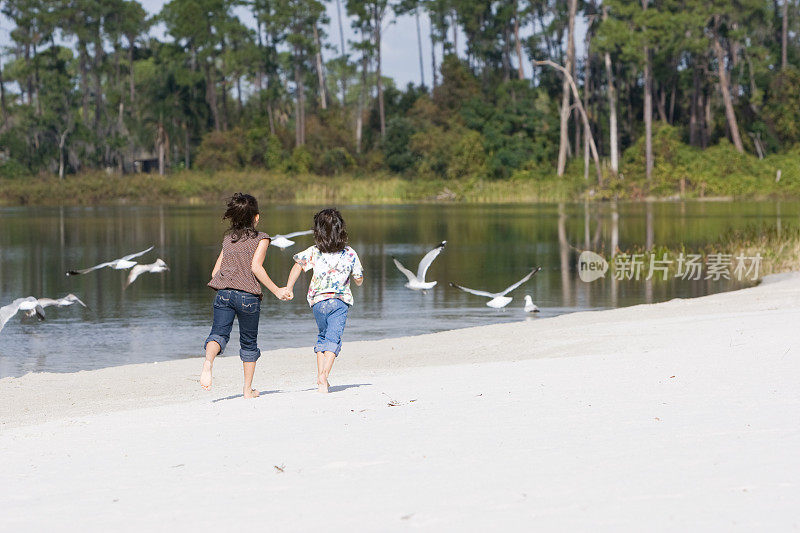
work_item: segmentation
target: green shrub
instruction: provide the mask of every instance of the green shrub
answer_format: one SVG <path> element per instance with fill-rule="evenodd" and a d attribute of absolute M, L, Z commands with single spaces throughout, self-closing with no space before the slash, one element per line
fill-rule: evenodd
<path fill-rule="evenodd" d="M 198 150 L 195 163 L 199 169 L 215 171 L 227 169 L 240 169 L 244 167 L 247 161 L 247 147 L 244 141 L 244 135 L 241 129 L 236 128 L 226 132 L 214 131 L 204 135 Z"/>
<path fill-rule="evenodd" d="M 383 144 L 383 150 L 385 157 L 386 164 L 391 171 L 398 172 L 404 172 L 412 168 L 417 160 L 409 146 L 409 142 L 412 136 L 416 131 L 413 123 L 410 119 L 402 117 L 390 119 L 386 127 L 386 134 Z"/>
<path fill-rule="evenodd" d="M 337 147 L 324 152 L 316 168 L 317 172 L 327 175 L 338 175 L 355 167 L 355 160 L 349 152 L 344 147 Z"/>
<path fill-rule="evenodd" d="M 312 156 L 308 149 L 304 146 L 299 146 L 294 149 L 290 158 L 286 163 L 285 167 L 285 171 L 292 174 L 305 174 L 309 172 L 311 168 L 313 160 Z"/>
<path fill-rule="evenodd" d="M 285 158 L 282 144 L 279 138 L 273 134 L 268 137 L 264 157 L 264 166 L 268 169 L 279 169 Z"/>
<path fill-rule="evenodd" d="M 30 171 L 24 166 L 15 160 L 10 158 L 0 162 L 0 178 L 11 179 L 18 179 L 32 176 L 31 175 Z"/>

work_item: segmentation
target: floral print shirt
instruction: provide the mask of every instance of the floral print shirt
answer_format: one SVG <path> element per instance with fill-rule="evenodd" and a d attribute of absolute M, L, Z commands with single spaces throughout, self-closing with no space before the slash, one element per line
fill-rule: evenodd
<path fill-rule="evenodd" d="M 312 246 L 307 249 L 294 255 L 293 259 L 307 272 L 313 268 L 314 273 L 310 283 L 307 298 L 309 305 L 312 306 L 324 300 L 335 298 L 340 299 L 349 305 L 354 303 L 349 283 L 351 274 L 354 278 L 363 278 L 363 269 L 357 253 L 349 246 L 340 252 L 332 253 L 322 253 L 316 246 Z"/>

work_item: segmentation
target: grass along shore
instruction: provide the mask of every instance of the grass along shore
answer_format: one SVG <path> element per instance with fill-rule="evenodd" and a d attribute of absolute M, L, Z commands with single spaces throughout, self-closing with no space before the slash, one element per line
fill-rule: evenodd
<path fill-rule="evenodd" d="M 63 180 L 50 176 L 0 177 L 0 205 L 51 205 L 136 204 L 214 204 L 235 191 L 249 191 L 265 203 L 312 205 L 327 203 L 356 204 L 390 204 L 436 202 L 493 203 L 567 202 L 588 199 L 594 200 L 621 199 L 800 199 L 800 150 L 769 156 L 762 160 L 746 154 L 739 154 L 725 146 L 717 146 L 702 152 L 686 149 L 674 151 L 681 156 L 657 157 L 653 177 L 649 183 L 643 177 L 638 158 L 630 157 L 618 178 L 606 178 L 599 187 L 593 169 L 588 180 L 584 180 L 582 162 L 573 160 L 565 177 L 558 177 L 550 168 L 517 172 L 509 179 L 493 180 L 477 177 L 441 178 L 407 177 L 385 172 L 331 176 L 275 172 L 259 169 L 210 172 L 202 171 L 177 171 L 164 176 L 152 174 L 121 175 L 98 172 L 68 176 Z"/>

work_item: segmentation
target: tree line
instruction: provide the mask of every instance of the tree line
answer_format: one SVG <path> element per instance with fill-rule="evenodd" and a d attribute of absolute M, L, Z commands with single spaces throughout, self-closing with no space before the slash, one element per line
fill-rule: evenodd
<path fill-rule="evenodd" d="M 325 174 L 389 171 L 413 176 L 502 178 L 539 172 L 565 174 L 572 168 L 598 181 L 619 176 L 627 159 L 642 158 L 644 176 L 650 179 L 659 149 L 659 134 L 700 150 L 722 143 L 758 157 L 791 149 L 800 139 L 800 84 L 797 0 L 332 0 L 331 13 L 320 0 L 170 0 L 151 17 L 136 0 L 10 0 L 0 3 L 3 15 L 11 21 L 10 42 L 0 57 L 0 175 L 8 177 L 47 174 L 68 175 L 94 169 L 133 172 L 142 161 L 156 161 L 157 170 L 257 168 Z M 417 25 L 406 52 L 420 63 L 420 82 L 398 88 L 383 64 L 384 31 L 399 16 L 411 16 Z M 164 39 L 153 37 L 155 24 L 164 28 Z M 249 25 L 239 18 L 242 9 L 250 11 Z M 586 28 L 578 54 L 578 27 Z M 426 64 L 434 76 L 425 80 Z M 344 39 L 347 26 L 355 37 Z"/>

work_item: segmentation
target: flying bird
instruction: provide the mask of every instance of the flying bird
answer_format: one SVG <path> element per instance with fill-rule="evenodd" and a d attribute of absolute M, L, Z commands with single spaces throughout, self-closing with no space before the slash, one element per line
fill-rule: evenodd
<path fill-rule="evenodd" d="M 304 231 L 300 231 L 282 235 L 283 234 L 278 234 L 270 237 L 270 244 L 282 249 L 284 249 L 294 245 L 295 241 L 290 240 L 291 238 L 306 235 L 312 234 L 314 230 L 308 230 Z"/>
<path fill-rule="evenodd" d="M 434 287 L 438 281 L 425 282 L 426 272 L 434 260 L 441 252 L 444 248 L 447 241 L 442 241 L 438 246 L 430 251 L 423 257 L 418 266 L 417 274 L 416 275 L 402 265 L 397 259 L 393 257 L 394 263 L 400 272 L 404 274 L 408 279 L 408 283 L 404 286 L 413 290 L 421 290 L 425 291 Z"/>
<path fill-rule="evenodd" d="M 67 276 L 81 275 L 99 269 L 107 267 L 120 270 L 131 268 L 138 263 L 130 260 L 145 254 L 155 248 L 152 246 L 147 249 L 140 252 L 134 253 L 115 260 L 99 264 L 89 268 L 78 270 L 71 270 L 66 273 Z"/>
<path fill-rule="evenodd" d="M 31 317 L 35 316 L 41 321 L 45 319 L 45 315 L 44 308 L 51 306 L 65 307 L 77 303 L 86 308 L 86 304 L 73 294 L 69 294 L 59 299 L 30 297 L 16 299 L 12 303 L 0 308 L 0 330 L 2 330 L 7 321 L 19 311 L 25 312 L 26 316 Z"/>
<path fill-rule="evenodd" d="M 540 312 L 540 309 L 534 304 L 530 295 L 525 295 L 524 311 L 528 313 L 533 313 Z"/>
<path fill-rule="evenodd" d="M 170 270 L 165 262 L 159 257 L 154 263 L 148 264 L 136 264 L 130 271 L 125 285 L 126 289 L 130 285 L 143 273 L 158 273 Z"/>
<path fill-rule="evenodd" d="M 489 302 L 486 303 L 487 306 L 498 309 L 504 307 L 510 303 L 513 298 L 504 296 L 526 282 L 542 268 L 536 267 L 522 279 L 498 293 L 490 293 L 486 291 L 480 291 L 464 287 L 451 282 L 450 285 L 465 292 L 476 295 L 491 298 Z"/>
<path fill-rule="evenodd" d="M 43 298 L 35 299 L 35 302 L 26 301 L 21 304 L 19 309 L 26 312 L 26 316 L 31 317 L 35 315 L 39 318 L 40 321 L 45 319 L 44 307 L 54 306 L 63 307 L 72 305 L 76 303 L 86 308 L 87 308 L 86 304 L 73 294 L 69 294 L 59 299 Z"/>
<path fill-rule="evenodd" d="M 32 309 L 36 313 L 40 320 L 44 320 L 44 312 L 42 308 L 35 297 L 30 296 L 28 297 L 15 299 L 12 303 L 6 305 L 0 308 L 0 332 L 5 325 L 20 309 L 24 304 L 27 309 Z"/>

